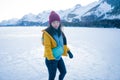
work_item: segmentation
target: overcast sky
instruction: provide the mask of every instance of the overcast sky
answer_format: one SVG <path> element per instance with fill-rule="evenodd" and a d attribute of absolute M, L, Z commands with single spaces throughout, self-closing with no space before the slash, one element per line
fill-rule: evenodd
<path fill-rule="evenodd" d="M 0 21 L 9 19 L 14 18 L 20 18 L 26 14 L 30 13 L 37 14 L 45 10 L 64 10 L 70 8 L 71 8 L 77 4 L 82 4 L 80 5 L 85 6 L 93 2 L 98 1 L 99 0 L 0 0 Z"/>

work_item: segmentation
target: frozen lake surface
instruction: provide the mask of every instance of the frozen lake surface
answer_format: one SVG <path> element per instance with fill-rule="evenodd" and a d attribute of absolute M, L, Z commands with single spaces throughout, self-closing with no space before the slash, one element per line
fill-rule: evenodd
<path fill-rule="evenodd" d="M 68 45 L 74 55 L 74 59 L 69 59 L 69 57 L 63 57 L 64 60 L 67 68 L 67 73 L 65 77 L 65 80 L 120 80 L 120 29 L 99 28 L 87 28 L 69 27 L 67 27 L 62 29 L 65 33 L 68 40 Z M 45 66 L 43 54 L 43 47 L 41 43 L 41 38 L 42 32 L 40 31 L 46 27 L 1 27 L 0 30 L 0 80 L 47 80 L 48 75 L 46 66 Z M 56 78 L 56 80 L 58 80 L 58 77 L 59 73 L 58 71 Z"/>

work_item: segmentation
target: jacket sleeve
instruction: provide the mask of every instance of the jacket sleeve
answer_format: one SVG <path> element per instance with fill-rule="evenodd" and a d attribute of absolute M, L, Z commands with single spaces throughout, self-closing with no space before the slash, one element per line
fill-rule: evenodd
<path fill-rule="evenodd" d="M 48 60 L 52 60 L 55 59 L 52 53 L 51 44 L 50 37 L 44 33 L 43 37 L 44 49 L 45 49 L 44 52 L 44 56 L 47 57 Z"/>
<path fill-rule="evenodd" d="M 67 56 L 67 51 L 68 53 L 69 49 L 67 45 L 67 41 L 66 37 L 62 31 L 63 36 L 64 46 L 64 51 L 63 56 Z"/>
<path fill-rule="evenodd" d="M 66 44 L 65 46 L 64 44 L 64 51 L 63 56 L 67 56 L 69 49 Z"/>

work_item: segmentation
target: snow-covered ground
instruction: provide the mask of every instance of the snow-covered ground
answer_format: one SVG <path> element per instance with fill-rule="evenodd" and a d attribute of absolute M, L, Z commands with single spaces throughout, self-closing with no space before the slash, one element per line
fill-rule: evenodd
<path fill-rule="evenodd" d="M 70 27 L 72 28 L 66 27 L 68 28 L 63 28 L 68 40 L 68 45 L 74 55 L 74 59 L 69 59 L 69 57 L 63 57 L 67 68 L 67 72 L 66 76 L 64 80 L 120 80 L 120 31 L 119 29 L 95 28 L 82 28 Z M 1 27 L 0 30 L 0 80 L 47 80 L 48 75 L 47 73 L 47 69 L 44 62 L 43 51 L 43 47 L 41 43 L 41 30 L 45 28 L 43 27 Z M 58 71 L 56 78 L 56 80 L 58 80 L 58 77 L 59 73 Z"/>

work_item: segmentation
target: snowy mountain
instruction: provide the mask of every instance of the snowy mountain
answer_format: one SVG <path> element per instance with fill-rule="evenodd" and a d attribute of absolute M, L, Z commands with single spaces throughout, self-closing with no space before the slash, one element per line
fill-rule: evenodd
<path fill-rule="evenodd" d="M 86 6 L 82 6 L 80 7 L 79 5 L 79 8 L 77 4 L 72 10 L 71 8 L 71 10 L 68 14 L 67 18 L 72 20 L 70 21 L 73 22 L 75 21 L 76 23 L 76 19 L 77 20 L 81 21 L 81 16 L 82 16 L 88 11 L 95 6 L 98 5 L 98 2 L 93 2 L 95 3 L 92 3 Z M 67 21 L 68 21 L 68 20 L 67 19 Z"/>
<path fill-rule="evenodd" d="M 13 18 L 14 19 L 7 20 L 3 20 L 0 24 L 1 25 L 16 25 L 17 24 L 19 19 Z"/>
<path fill-rule="evenodd" d="M 114 8 L 110 6 L 112 5 L 110 5 L 105 2 L 101 2 L 100 4 L 94 7 L 85 14 L 82 16 L 82 20 L 86 20 L 84 21 L 89 20 L 87 21 L 93 20 L 97 20 L 102 18 L 105 17 L 107 18 L 107 13 L 110 12 L 112 12 L 110 11 Z"/>
<path fill-rule="evenodd" d="M 109 19 L 120 19 L 120 13 L 119 15 L 120 11 L 120 8 L 119 10 L 120 4 L 120 0 L 100 0 L 98 5 L 96 6 L 95 6 L 82 16 L 82 20 L 84 21 L 88 20 L 87 21 L 93 20 L 92 21 L 96 20 Z"/>
<path fill-rule="evenodd" d="M 35 15 L 31 13 L 30 14 L 24 15 L 21 20 L 22 21 L 29 21 L 32 22 L 30 21 L 34 22 L 38 22 L 39 21 L 39 17 L 38 17 Z"/>
<path fill-rule="evenodd" d="M 62 21 L 63 23 L 63 24 L 67 25 L 82 26 L 111 26 L 111 25 L 116 27 L 116 24 L 118 28 L 119 27 L 118 24 L 120 24 L 120 16 L 119 12 L 120 14 L 120 8 L 119 10 L 120 5 L 120 1 L 116 0 L 99 0 L 98 2 L 94 2 L 86 6 L 82 6 L 79 4 L 76 5 L 72 8 L 71 8 L 64 10 L 60 10 L 56 12 L 59 13 Z M 21 19 L 17 20 L 12 19 L 7 21 L 2 21 L 0 24 L 0 25 L 9 26 L 7 25 L 12 26 L 12 25 L 21 26 L 32 26 L 47 25 L 48 23 L 48 19 L 50 12 L 51 11 L 42 11 L 44 12 L 40 13 L 37 15 L 32 14 L 32 13 L 24 15 Z M 118 23 L 115 23 L 116 21 Z M 113 25 L 114 22 L 115 24 Z"/>
<path fill-rule="evenodd" d="M 76 22 L 77 19 L 77 22 L 81 20 L 81 16 L 91 9 L 93 7 L 99 3 L 95 2 L 93 3 L 89 4 L 91 5 L 85 6 L 84 7 L 79 4 L 76 5 L 72 8 L 66 10 L 62 10 L 56 12 L 59 13 L 62 21 L 69 22 Z M 50 11 L 42 11 L 44 12 L 37 14 L 39 15 L 35 15 L 31 13 L 25 15 L 20 19 L 16 21 L 17 25 L 28 25 L 26 24 L 33 22 L 31 23 L 36 23 L 43 24 L 48 22 L 48 17 L 50 13 Z M 0 24 L 4 25 L 12 25 L 14 24 L 8 24 L 8 22 L 9 21 L 13 22 L 12 21 L 14 20 L 8 20 L 3 23 L 2 21 Z M 7 23 L 5 24 L 5 22 Z"/>

